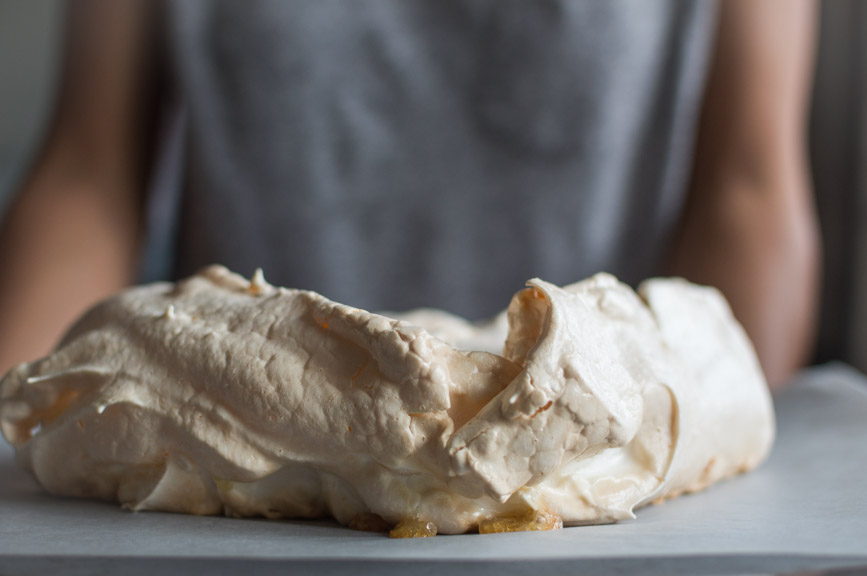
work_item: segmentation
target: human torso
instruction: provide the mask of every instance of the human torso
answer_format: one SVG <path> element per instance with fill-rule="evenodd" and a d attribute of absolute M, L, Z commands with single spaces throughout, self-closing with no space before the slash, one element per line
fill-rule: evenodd
<path fill-rule="evenodd" d="M 247 274 L 259 266 L 274 283 L 317 290 L 332 298 L 369 309 L 433 306 L 474 318 L 491 314 L 527 279 L 536 276 L 563 285 L 604 269 L 633 282 L 656 272 L 682 205 L 712 23 L 712 8 L 707 2 L 479 0 L 475 2 L 402 0 L 333 1 L 329 0 L 230 2 L 169 2 L 173 61 L 185 113 L 183 182 L 174 270 L 179 277 L 213 261 Z"/>

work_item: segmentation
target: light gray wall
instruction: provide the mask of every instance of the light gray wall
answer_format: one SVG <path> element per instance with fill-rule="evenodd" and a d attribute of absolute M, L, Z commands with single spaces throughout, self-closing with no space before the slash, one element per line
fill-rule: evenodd
<path fill-rule="evenodd" d="M 56 80 L 56 71 L 60 48 L 60 20 L 62 5 L 61 0 L 0 0 L 0 209 L 4 205 L 12 189 L 20 179 L 41 139 Z"/>

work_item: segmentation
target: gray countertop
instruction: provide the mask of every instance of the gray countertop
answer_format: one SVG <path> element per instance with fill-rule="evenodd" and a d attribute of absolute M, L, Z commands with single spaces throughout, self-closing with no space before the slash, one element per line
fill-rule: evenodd
<path fill-rule="evenodd" d="M 110 503 L 55 498 L 45 494 L 31 478 L 14 465 L 11 448 L 0 440 L 0 575 L 48 573 L 89 574 L 234 574 L 435 574 L 510 574 L 665 573 L 718 574 L 867 568 L 867 498 L 862 487 L 867 483 L 867 377 L 843 365 L 835 364 L 806 371 L 777 399 L 778 439 L 769 461 L 755 472 L 722 483 L 703 492 L 637 511 L 637 519 L 615 525 L 568 528 L 558 532 L 447 536 L 415 540 L 392 540 L 382 535 L 356 532 L 325 522 L 248 520 L 155 513 L 129 513 Z"/>

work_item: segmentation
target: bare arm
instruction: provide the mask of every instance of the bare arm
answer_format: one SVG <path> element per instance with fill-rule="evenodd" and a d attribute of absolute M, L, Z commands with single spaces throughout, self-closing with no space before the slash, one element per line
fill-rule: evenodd
<path fill-rule="evenodd" d="M 813 341 L 819 294 L 819 232 L 812 198 L 805 139 L 814 42 L 815 5 L 809 0 L 724 0 L 720 5 L 720 27 L 703 109 L 692 184 L 681 230 L 672 257 L 672 272 L 697 282 L 714 285 L 723 291 L 755 344 L 761 362 L 772 388 L 778 388 L 790 374 L 808 360 Z"/>
<path fill-rule="evenodd" d="M 136 0 L 77 0 L 69 4 L 64 76 L 53 122 L 40 157 L 7 214 L 0 236 L 0 375 L 17 362 L 32 360 L 48 352 L 66 326 L 92 302 L 134 280 L 141 228 L 141 204 L 153 100 L 149 94 L 151 48 L 147 35 L 151 20 L 144 3 Z"/>

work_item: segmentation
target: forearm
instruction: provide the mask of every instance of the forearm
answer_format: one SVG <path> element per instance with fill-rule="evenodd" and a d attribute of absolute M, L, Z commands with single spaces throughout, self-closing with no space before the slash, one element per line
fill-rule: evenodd
<path fill-rule="evenodd" d="M 752 339 L 771 387 L 779 387 L 793 371 L 808 360 L 813 338 L 819 287 L 819 236 L 811 191 L 806 146 L 806 128 L 815 33 L 816 4 L 809 0 L 727 0 L 719 4 L 719 29 L 704 98 L 691 184 L 679 234 L 672 251 L 671 272 L 721 289 Z"/>
<path fill-rule="evenodd" d="M 143 0 L 79 0 L 69 3 L 62 80 L 50 129 L 39 159 L 0 229 L 0 371 L 48 352 L 69 323 L 96 300 L 134 281 L 140 240 L 142 196 L 148 170 L 158 89 L 159 61 L 154 36 L 157 24 L 153 3 Z"/>
<path fill-rule="evenodd" d="M 707 194 L 712 200 L 691 215 L 675 245 L 670 272 L 699 283 L 717 286 L 728 299 L 734 312 L 753 341 L 770 385 L 776 389 L 797 369 L 809 360 L 818 308 L 819 234 L 809 199 L 806 178 L 791 172 L 787 178 L 775 182 L 763 183 L 735 177 L 724 178 L 714 185 L 725 189 Z M 774 187 L 789 187 L 789 194 L 777 194 Z M 792 194 L 791 187 L 800 188 L 800 193 Z"/>
<path fill-rule="evenodd" d="M 109 194 L 96 183 L 64 177 L 62 171 L 35 175 L 9 213 L 0 238 L 0 373 L 17 363 L 32 360 L 48 352 L 68 325 L 87 307 L 98 299 L 134 281 L 138 247 L 139 225 L 136 205 L 118 200 L 132 194 Z"/>

